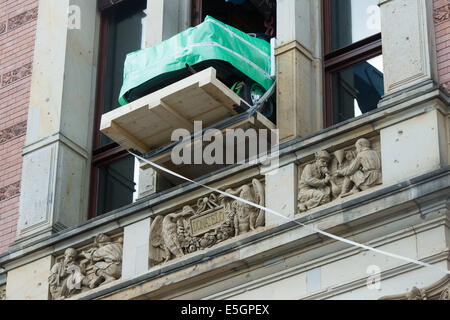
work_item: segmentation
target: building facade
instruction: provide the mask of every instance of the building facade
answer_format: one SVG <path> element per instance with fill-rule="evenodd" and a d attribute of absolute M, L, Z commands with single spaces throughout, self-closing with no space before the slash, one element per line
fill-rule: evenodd
<path fill-rule="evenodd" d="M 271 0 L 264 1 L 140 0 L 91 1 L 81 0 L 0 0 L 0 243 L 0 292 L 2 299 L 432 299 L 449 299 L 449 198 L 450 117 L 449 108 L 450 72 L 450 2 L 446 0 Z M 276 65 L 276 120 L 271 123 L 254 114 L 241 122 L 279 130 L 278 167 L 272 168 L 259 161 L 200 170 L 194 164 L 183 168 L 198 182 L 215 190 L 176 180 L 135 159 L 123 146 L 123 141 L 101 133 L 104 118 L 125 108 L 116 103 L 122 82 L 124 58 L 128 53 L 157 44 L 203 21 L 207 14 L 247 33 L 263 33 L 276 38 L 273 49 Z M 137 143 L 124 126 L 114 129 L 146 151 L 153 148 Z M 128 109 L 147 107 L 151 94 L 129 104 Z M 230 194 L 270 210 L 264 210 L 221 193 Z M 206 71 L 200 71 L 188 79 L 202 78 Z M 162 123 L 174 121 L 165 114 L 161 115 Z M 236 125 L 226 119 L 224 129 Z"/>

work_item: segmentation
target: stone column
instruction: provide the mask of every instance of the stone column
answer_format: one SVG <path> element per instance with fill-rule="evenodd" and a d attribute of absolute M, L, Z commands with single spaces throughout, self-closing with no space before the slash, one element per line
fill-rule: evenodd
<path fill-rule="evenodd" d="M 16 243 L 30 239 L 35 240 L 39 236 L 45 236 L 62 229 L 80 224 L 87 217 L 89 173 L 95 91 L 97 30 L 99 19 L 95 1 L 73 0 L 40 0 L 37 26 L 26 140 L 23 152 L 23 162 L 20 210 Z M 70 29 L 77 26 L 72 19 L 81 19 L 80 29 Z M 69 12 L 72 21 L 69 26 Z"/>
<path fill-rule="evenodd" d="M 122 267 L 122 279 L 130 279 L 140 275 L 148 271 L 149 267 L 149 249 L 150 227 L 150 217 L 141 221 L 135 223 L 124 228 L 123 262 Z"/>
<path fill-rule="evenodd" d="M 289 218 L 293 219 L 297 208 L 298 180 L 298 171 L 297 166 L 294 162 L 288 165 L 275 170 L 266 174 L 265 183 L 266 207 L 275 211 Z M 270 226 L 282 224 L 288 222 L 288 220 L 278 216 L 276 216 L 271 213 L 266 212 L 266 226 Z"/>
<path fill-rule="evenodd" d="M 382 47 L 383 49 L 385 93 L 386 96 L 420 84 L 424 85 L 433 81 L 437 83 L 436 50 L 433 17 L 433 1 L 427 0 L 380 0 L 379 4 L 381 11 Z"/>
<path fill-rule="evenodd" d="M 280 141 L 307 135 L 323 128 L 322 55 L 322 18 L 322 1 L 310 0 L 277 0 L 277 45 L 275 50 L 277 71 L 277 125 L 280 131 Z"/>

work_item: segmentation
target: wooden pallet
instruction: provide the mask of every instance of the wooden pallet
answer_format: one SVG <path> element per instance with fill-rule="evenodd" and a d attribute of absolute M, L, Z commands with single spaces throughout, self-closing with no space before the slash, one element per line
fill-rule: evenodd
<path fill-rule="evenodd" d="M 210 164 L 212 165 L 197 164 L 183 164 L 175 165 L 171 159 L 173 146 L 164 150 L 152 152 L 146 155 L 150 161 L 191 179 L 195 179 L 201 176 L 225 167 L 228 165 Z M 273 130 L 277 128 L 273 123 L 261 114 L 256 112 L 251 115 L 241 115 L 232 117 L 222 128 L 218 128 L 218 133 L 222 133 L 222 138 L 224 142 L 226 141 L 225 132 L 229 129 L 241 129 L 245 131 L 250 128 L 258 130 L 263 129 Z M 155 170 L 168 181 L 174 185 L 176 185 L 187 182 L 157 169 Z M 202 137 L 192 139 L 190 144 L 188 145 L 191 150 L 191 155 L 194 155 L 194 144 L 202 144 L 204 148 L 209 142 L 203 141 Z M 142 162 L 139 167 L 144 170 L 152 167 L 148 163 Z M 272 142 L 270 134 L 267 135 L 267 144 L 270 148 Z M 237 148 L 242 146 L 234 145 L 233 154 L 237 155 Z M 225 156 L 230 150 L 226 150 L 225 145 L 222 152 Z M 248 147 L 244 148 L 248 153 Z"/>
<path fill-rule="evenodd" d="M 207 127 L 236 114 L 234 110 L 234 105 L 240 105 L 241 98 L 216 78 L 216 71 L 213 67 L 204 70 L 126 105 L 107 113 L 102 116 L 100 128 L 101 132 L 126 149 L 134 149 L 143 153 L 171 143 L 171 135 L 174 129 L 183 128 L 188 130 L 192 133 L 194 128 L 193 121 L 202 121 L 202 127 Z"/>

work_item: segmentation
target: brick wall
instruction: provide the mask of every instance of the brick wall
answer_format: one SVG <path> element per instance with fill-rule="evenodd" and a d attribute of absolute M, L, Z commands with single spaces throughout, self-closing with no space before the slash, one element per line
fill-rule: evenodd
<path fill-rule="evenodd" d="M 450 92 L 450 0 L 434 0 L 434 18 L 436 33 L 437 56 L 438 62 L 438 67 L 439 79 L 442 86 L 447 89 L 448 92 Z"/>
<path fill-rule="evenodd" d="M 22 158 L 21 154 L 25 139 L 27 114 L 29 102 L 29 97 L 35 35 L 37 15 L 38 0 L 0 0 L 0 253 L 5 252 L 10 244 L 15 238 L 18 215 Z"/>

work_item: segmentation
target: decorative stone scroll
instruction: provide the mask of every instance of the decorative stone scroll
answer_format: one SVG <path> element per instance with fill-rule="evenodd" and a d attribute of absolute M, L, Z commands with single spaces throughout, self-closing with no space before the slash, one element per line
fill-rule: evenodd
<path fill-rule="evenodd" d="M 151 265 L 157 265 L 168 261 L 173 258 L 178 258 L 191 253 L 211 247 L 226 240 L 256 229 L 265 225 L 265 212 L 245 203 L 224 196 L 212 193 L 207 196 L 199 199 L 195 205 L 187 205 L 179 213 L 171 213 L 164 216 L 160 215 L 154 218 L 150 231 L 150 259 Z M 227 193 L 238 196 L 248 201 L 265 206 L 264 186 L 259 180 L 253 179 L 252 183 L 244 185 L 236 189 L 227 189 Z"/>
<path fill-rule="evenodd" d="M 450 276 L 447 276 L 435 283 L 427 287 L 420 289 L 414 286 L 409 292 L 402 294 L 382 297 L 380 300 L 441 300 L 450 301 Z"/>
<path fill-rule="evenodd" d="M 381 184 L 382 173 L 381 172 L 381 157 L 378 151 L 372 149 L 371 142 L 364 138 L 357 140 L 355 148 L 339 150 L 330 155 L 327 151 L 323 150 L 315 154 L 315 161 L 306 165 L 301 172 L 299 183 L 298 208 L 300 212 L 304 212 L 330 202 L 338 198 L 342 198 L 368 189 L 376 185 Z"/>
<path fill-rule="evenodd" d="M 91 290 L 105 284 L 116 280 L 121 277 L 122 267 L 122 259 L 123 239 L 120 237 L 114 240 L 110 237 L 104 234 L 100 234 L 94 238 L 94 243 L 79 250 L 72 248 L 66 249 L 63 256 L 56 259 L 56 263 L 53 265 L 49 279 L 50 292 L 53 300 L 58 300 L 68 298 L 74 295 Z"/>

